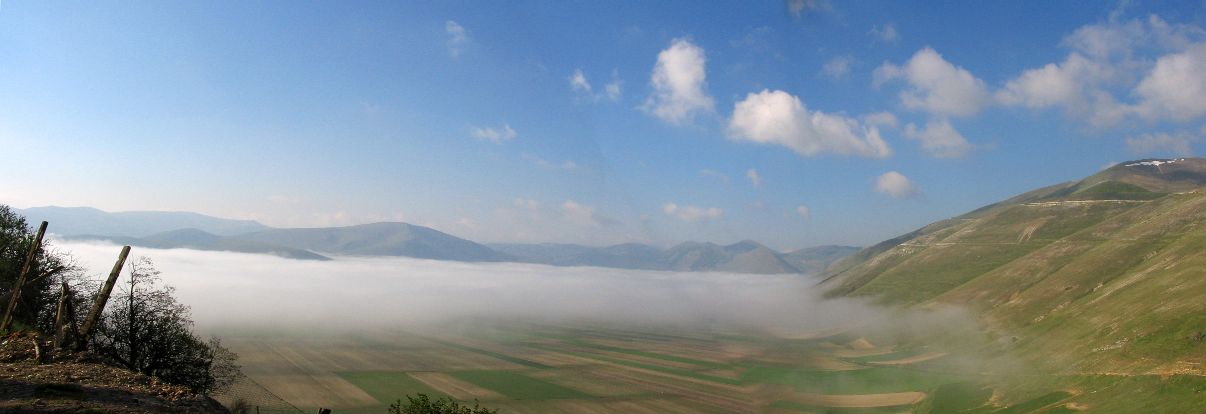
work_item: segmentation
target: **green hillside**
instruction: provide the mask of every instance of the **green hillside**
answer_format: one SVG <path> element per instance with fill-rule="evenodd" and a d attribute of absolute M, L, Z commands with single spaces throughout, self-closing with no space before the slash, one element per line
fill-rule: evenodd
<path fill-rule="evenodd" d="M 835 265 L 822 284 L 830 296 L 866 296 L 884 303 L 920 307 L 955 305 L 971 309 L 1015 355 L 1058 372 L 1073 374 L 1144 375 L 1206 375 L 1206 159 L 1144 160 L 1120 164 L 1080 181 L 1043 188 L 960 216 L 931 224 L 916 231 L 868 248 Z"/>

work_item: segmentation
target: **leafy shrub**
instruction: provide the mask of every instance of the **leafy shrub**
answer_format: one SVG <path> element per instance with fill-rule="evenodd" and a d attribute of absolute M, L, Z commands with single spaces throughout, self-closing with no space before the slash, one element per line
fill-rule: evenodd
<path fill-rule="evenodd" d="M 407 402 L 405 405 L 399 400 L 389 406 L 389 414 L 497 414 L 498 410 L 492 410 L 480 407 L 475 400 L 473 407 L 463 406 L 448 397 L 442 397 L 433 401 L 425 394 L 419 393 L 416 397 L 406 396 Z"/>

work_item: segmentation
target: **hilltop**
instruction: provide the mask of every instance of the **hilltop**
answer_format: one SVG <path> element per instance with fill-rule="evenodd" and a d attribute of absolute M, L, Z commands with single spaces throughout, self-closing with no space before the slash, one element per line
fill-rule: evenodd
<path fill-rule="evenodd" d="M 871 246 L 835 264 L 821 285 L 832 296 L 867 296 L 885 303 L 919 307 L 961 306 L 972 310 L 1019 354 L 1068 371 L 1105 374 L 1206 375 L 1206 280 L 1206 160 L 1197 158 L 1139 160 L 1119 164 L 1083 179 L 1038 189 L 957 217 L 935 222 L 909 233 Z"/>

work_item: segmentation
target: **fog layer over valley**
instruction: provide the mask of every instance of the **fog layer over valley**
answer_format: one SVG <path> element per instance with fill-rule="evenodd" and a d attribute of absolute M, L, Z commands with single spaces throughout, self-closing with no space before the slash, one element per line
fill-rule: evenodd
<path fill-rule="evenodd" d="M 797 275 L 758 275 L 723 273 L 690 273 L 504 263 L 472 263 L 393 258 L 340 257 L 326 262 L 294 260 L 264 255 L 173 249 L 167 250 L 136 248 L 132 255 L 150 257 L 166 283 L 176 288 L 180 302 L 190 305 L 199 330 L 220 332 L 226 328 L 304 328 L 312 331 L 328 328 L 334 331 L 439 324 L 462 318 L 500 318 L 536 322 L 584 322 L 647 326 L 673 325 L 688 328 L 707 326 L 757 330 L 790 337 L 900 318 L 857 300 L 822 300 L 813 286 L 818 280 Z M 112 264 L 119 246 L 104 243 L 57 241 L 54 246 L 68 252 L 96 278 Z"/>

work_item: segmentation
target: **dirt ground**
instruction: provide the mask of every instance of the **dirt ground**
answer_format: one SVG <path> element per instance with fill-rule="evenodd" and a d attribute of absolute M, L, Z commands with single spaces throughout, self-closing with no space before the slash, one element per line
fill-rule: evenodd
<path fill-rule="evenodd" d="M 203 395 L 195 394 L 183 387 L 167 384 L 153 378 L 107 364 L 102 360 L 86 353 L 58 353 L 49 351 L 50 345 L 31 334 L 17 333 L 0 338 L 0 413 L 59 413 L 100 412 L 124 414 L 159 413 L 228 413 L 217 402 Z M 34 348 L 35 340 L 43 346 L 42 361 L 38 362 Z"/>

